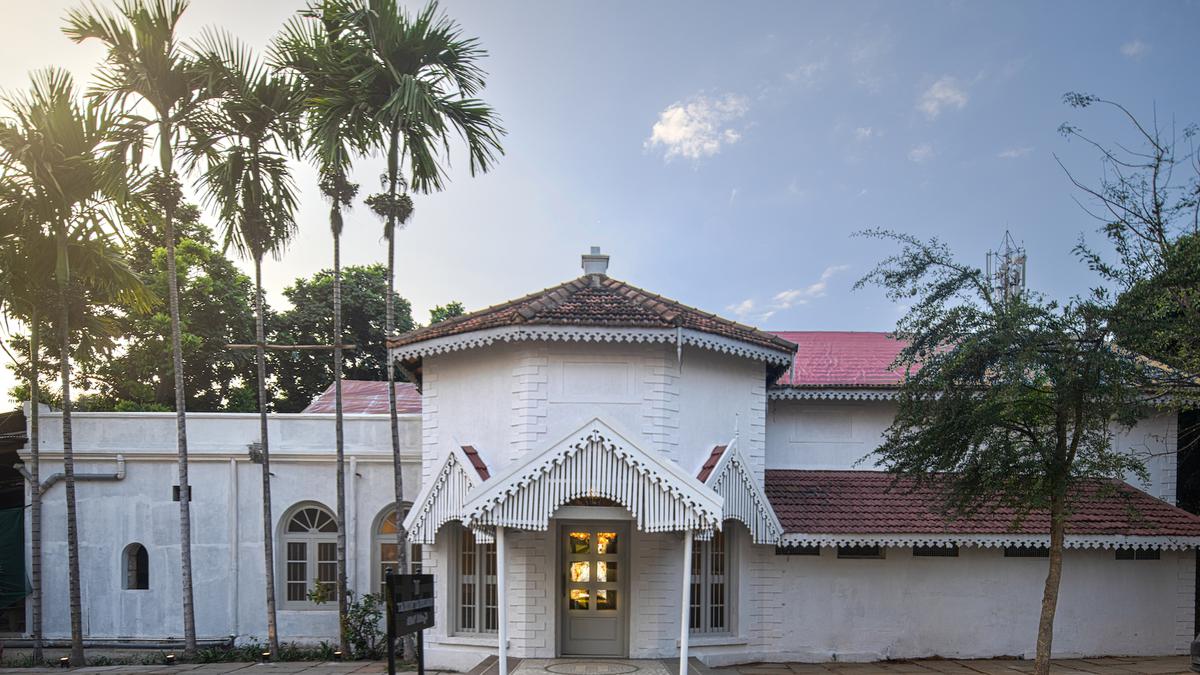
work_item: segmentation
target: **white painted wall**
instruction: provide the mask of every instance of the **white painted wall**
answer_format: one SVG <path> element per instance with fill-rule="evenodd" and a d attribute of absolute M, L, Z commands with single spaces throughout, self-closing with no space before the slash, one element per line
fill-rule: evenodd
<path fill-rule="evenodd" d="M 736 644 L 698 649 L 698 655 L 711 665 L 750 661 L 861 661 L 916 657 L 979 658 L 1002 656 L 1033 656 L 1047 559 L 1004 558 L 1002 549 L 963 548 L 958 558 L 913 558 L 911 549 L 889 548 L 884 560 L 841 560 L 832 549 L 824 549 L 820 557 L 776 556 L 772 548 L 754 546 L 748 609 L 755 621 L 747 645 Z M 1111 550 L 1068 550 L 1066 555 L 1055 629 L 1054 656 L 1186 654 L 1192 635 L 1192 595 L 1194 587 L 1195 553 L 1163 551 L 1159 561 L 1116 561 Z"/>
<path fill-rule="evenodd" d="M 118 482 L 77 482 L 77 494 L 85 636 L 90 639 L 130 638 L 155 639 L 182 637 L 178 533 L 178 503 L 172 500 L 172 486 L 178 484 L 173 414 L 73 414 L 78 473 L 113 473 L 117 452 L 126 458 L 126 478 Z M 257 415 L 193 414 L 189 415 L 190 477 L 192 486 L 193 566 L 197 628 L 200 638 L 266 638 L 260 465 L 248 462 L 247 444 L 258 437 Z M 387 416 L 346 416 L 346 426 L 348 551 L 350 586 L 361 593 L 372 591 L 372 528 L 378 515 L 393 502 L 392 464 Z M 273 533 L 291 506 L 315 500 L 333 510 L 336 497 L 332 415 L 275 415 L 271 416 Z M 60 481 L 49 490 L 44 499 L 45 627 L 47 638 L 69 637 L 69 622 L 64 484 Z M 336 606 L 312 610 L 279 610 L 280 639 L 306 641 L 337 639 Z M 150 590 L 123 590 L 122 551 L 132 541 L 146 546 L 150 560 Z M 56 413 L 42 413 L 42 477 L 61 470 L 61 417 Z M 419 490 L 417 417 L 401 416 L 405 488 L 411 496 Z M 278 598 L 282 607 L 282 571 L 277 566 Z M 284 554 L 276 538 L 276 560 Z"/>

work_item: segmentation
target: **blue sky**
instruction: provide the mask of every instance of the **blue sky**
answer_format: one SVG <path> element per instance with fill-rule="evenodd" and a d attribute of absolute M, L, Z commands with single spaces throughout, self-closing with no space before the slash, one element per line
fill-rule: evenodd
<path fill-rule="evenodd" d="M 1029 249 L 1029 285 L 1057 297 L 1084 291 L 1095 279 L 1069 252 L 1081 235 L 1097 242 L 1096 223 L 1083 213 L 1054 155 L 1087 180 L 1101 174 L 1096 152 L 1058 136 L 1057 127 L 1067 120 L 1101 139 L 1128 140 L 1128 129 L 1110 112 L 1068 109 L 1061 94 L 1075 89 L 1114 99 L 1165 124 L 1200 122 L 1200 94 L 1190 80 L 1199 55 L 1200 4 L 1189 2 L 1125 3 L 720 3 L 448 2 L 443 7 L 489 50 L 487 98 L 505 119 L 507 155 L 492 174 L 471 179 L 457 154 L 453 182 L 444 193 L 418 198 L 412 224 L 400 235 L 398 287 L 425 321 L 429 307 L 455 298 L 476 309 L 578 275 L 578 255 L 593 244 L 612 254 L 611 275 L 692 304 L 774 329 L 888 330 L 901 311 L 874 290 L 851 292 L 851 284 L 891 249 L 885 244 L 850 237 L 862 228 L 882 227 L 944 239 L 965 259 L 979 264 L 1008 228 Z M 101 54 L 99 46 L 74 46 L 57 32 L 68 2 L 55 0 L 17 8 L 0 28 L 0 88 L 23 87 L 28 70 L 54 63 L 84 78 Z M 312 171 L 301 166 L 301 234 L 284 259 L 264 271 L 273 299 L 295 277 L 331 264 L 328 229 Z M 299 3 L 195 0 L 182 29 L 190 36 L 216 23 L 260 47 Z M 385 256 L 378 222 L 361 206 L 350 215 L 345 242 L 347 263 L 382 261 Z M 364 194 L 374 190 L 384 163 L 368 157 L 357 167 Z"/>

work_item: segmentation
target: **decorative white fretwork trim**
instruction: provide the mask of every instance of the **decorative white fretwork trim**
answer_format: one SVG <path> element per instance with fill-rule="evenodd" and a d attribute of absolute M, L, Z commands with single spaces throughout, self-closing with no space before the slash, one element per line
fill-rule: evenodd
<path fill-rule="evenodd" d="M 650 532 L 686 530 L 705 531 L 721 527 L 722 501 L 720 496 L 683 471 L 674 463 L 642 450 L 596 418 L 567 438 L 488 481 L 472 494 L 462 510 L 468 525 L 502 526 L 528 530 L 546 530 L 555 509 L 574 499 L 584 497 L 605 497 L 624 505 L 632 514 L 639 530 Z"/>
<path fill-rule="evenodd" d="M 768 389 L 768 397 L 772 400 L 807 400 L 830 401 L 894 401 L 898 393 L 897 389 L 852 388 L 818 388 L 779 386 Z"/>
<path fill-rule="evenodd" d="M 483 347 L 498 343 L 528 341 L 622 343 L 681 343 L 723 353 L 763 361 L 776 365 L 790 365 L 793 356 L 791 352 L 765 348 L 742 341 L 689 329 L 655 328 L 618 328 L 562 326 L 504 326 L 426 340 L 391 349 L 391 359 L 403 361 L 438 354 Z"/>
<path fill-rule="evenodd" d="M 706 480 L 706 484 L 723 498 L 723 519 L 734 519 L 743 523 L 748 529 L 755 544 L 777 544 L 783 532 L 783 528 L 761 486 L 754 480 L 751 468 L 741 454 L 735 438 L 728 446 Z"/>
<path fill-rule="evenodd" d="M 1050 542 L 1049 535 L 997 534 L 814 534 L 788 533 L 779 538 L 779 546 L 872 546 L 895 547 L 926 546 L 965 546 L 989 548 L 1015 546 L 1048 546 Z M 1200 537 L 1097 535 L 1069 535 L 1065 536 L 1064 547 L 1071 549 L 1156 549 L 1181 550 L 1200 547 Z"/>
<path fill-rule="evenodd" d="M 479 479 L 472 465 L 459 448 L 454 447 L 446 456 L 439 470 L 426 482 L 403 523 L 411 542 L 434 545 L 437 532 L 443 525 L 452 520 L 463 520 L 463 504 Z M 481 541 L 488 540 L 489 534 L 476 530 L 476 538 Z"/>

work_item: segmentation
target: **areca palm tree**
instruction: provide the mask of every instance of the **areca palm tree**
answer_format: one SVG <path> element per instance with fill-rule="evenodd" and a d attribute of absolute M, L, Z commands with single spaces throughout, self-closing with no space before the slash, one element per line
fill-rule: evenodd
<path fill-rule="evenodd" d="M 303 99 L 302 91 L 295 82 L 273 71 L 253 56 L 249 49 L 224 34 L 209 32 L 198 43 L 197 62 L 215 99 L 201 118 L 205 134 L 197 135 L 191 151 L 206 164 L 198 182 L 210 205 L 217 208 L 226 246 L 233 246 L 239 254 L 253 260 L 255 269 L 256 357 L 262 462 L 263 534 L 269 646 L 273 657 L 279 654 L 276 612 L 266 381 L 264 312 L 261 266 L 266 255 L 279 256 L 295 233 L 296 193 L 287 158 L 299 151 L 300 139 L 299 125 Z"/>
<path fill-rule="evenodd" d="M 11 172 L 7 179 L 24 190 L 23 206 L 45 229 L 32 234 L 27 240 L 44 244 L 32 246 L 28 255 L 46 257 L 47 241 L 53 241 L 53 280 L 56 287 L 63 430 L 62 437 L 66 498 L 71 639 L 71 662 L 84 663 L 72 429 L 70 385 L 73 319 L 78 321 L 90 298 L 118 300 L 147 308 L 152 298 L 137 276 L 123 262 L 112 241 L 114 222 L 110 206 L 128 190 L 124 165 L 111 160 L 108 150 L 116 124 L 115 117 L 96 105 L 83 106 L 77 98 L 72 79 L 64 70 L 50 69 L 33 74 L 30 92 L 4 98 L 11 117 L 0 125 L 0 160 Z"/>
<path fill-rule="evenodd" d="M 338 561 L 337 594 L 340 625 L 344 626 L 347 619 L 347 580 L 344 433 L 342 390 L 343 338 L 341 301 L 342 285 L 340 239 L 344 225 L 343 210 L 349 208 L 359 188 L 347 178 L 353 158 L 370 150 L 374 125 L 370 110 L 355 79 L 357 74 L 368 65 L 367 58 L 338 19 L 338 2 L 328 1 L 313 5 L 288 22 L 274 44 L 274 61 L 278 66 L 296 74 L 304 87 L 306 152 L 317 166 L 321 176 L 320 189 L 330 204 L 329 220 L 333 241 L 333 307 L 336 479 L 337 557 Z M 350 649 L 348 632 L 340 630 L 340 648 L 348 654 Z"/>
<path fill-rule="evenodd" d="M 176 28 L 188 5 L 187 0 L 121 0 L 114 14 L 94 7 L 69 11 L 64 33 L 77 43 L 96 38 L 106 46 L 108 56 L 91 93 L 102 101 L 147 107 L 154 113 L 150 117 L 131 107 L 122 121 L 128 131 L 134 132 L 131 151 L 137 163 L 141 161 L 143 134 L 156 133 L 159 165 L 155 193 L 163 214 L 163 233 L 166 255 L 175 398 L 178 464 L 180 487 L 180 537 L 183 623 L 186 653 L 194 653 L 196 646 L 191 550 L 190 494 L 186 424 L 186 405 L 176 265 L 174 220 L 181 198 L 173 167 L 177 145 L 187 134 L 192 116 L 201 103 L 202 91 L 193 66 L 176 36 Z"/>
<path fill-rule="evenodd" d="M 379 146 L 387 151 L 386 192 L 369 196 L 367 203 L 384 221 L 384 233 L 388 247 L 388 289 L 384 331 L 390 335 L 394 328 L 395 233 L 405 225 L 414 208 L 406 187 L 423 194 L 442 190 L 447 179 L 446 167 L 453 137 L 458 135 L 466 146 L 471 176 L 488 171 L 503 152 L 500 139 L 504 131 L 494 110 L 476 97 L 484 87 L 486 76 L 479 63 L 486 54 L 476 39 L 463 37 L 459 25 L 438 10 L 437 2 L 431 2 L 415 15 L 408 15 L 395 0 L 344 0 L 349 9 L 345 17 L 371 56 L 371 67 L 358 74 L 359 83 L 367 90 L 380 135 Z M 396 506 L 400 510 L 403 499 L 394 365 L 389 358 L 387 367 Z M 401 570 L 407 571 L 406 532 L 400 527 L 396 528 Z"/>

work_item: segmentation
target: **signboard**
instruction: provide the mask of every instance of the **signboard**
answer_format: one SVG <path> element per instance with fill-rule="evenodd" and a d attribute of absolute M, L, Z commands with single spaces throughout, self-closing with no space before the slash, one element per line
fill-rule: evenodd
<path fill-rule="evenodd" d="M 395 675 L 395 646 L 397 637 L 416 633 L 418 675 L 424 675 L 424 659 L 423 630 L 434 626 L 434 583 L 432 575 L 416 574 L 394 574 L 389 568 L 385 574 L 385 592 L 387 639 L 388 674 Z"/>
<path fill-rule="evenodd" d="M 392 575 L 393 585 L 390 590 L 393 600 L 392 605 L 397 636 L 402 636 L 434 626 L 434 594 L 433 575 L 408 575 Z"/>

